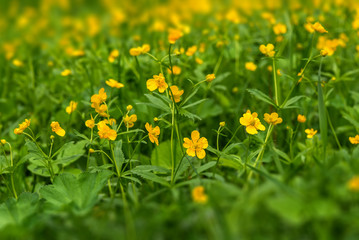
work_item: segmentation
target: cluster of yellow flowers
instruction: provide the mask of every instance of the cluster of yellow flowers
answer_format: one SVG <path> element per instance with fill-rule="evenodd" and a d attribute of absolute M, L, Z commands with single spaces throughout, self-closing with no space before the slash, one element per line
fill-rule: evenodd
<path fill-rule="evenodd" d="M 150 45 L 148 44 L 143 44 L 143 45 L 138 47 L 132 48 L 129 50 L 130 55 L 133 56 L 138 56 L 142 54 L 144 54 L 150 51 Z"/>
<path fill-rule="evenodd" d="M 20 125 L 19 123 L 19 127 L 14 129 L 14 133 L 17 135 L 19 135 L 23 133 L 23 131 L 29 127 L 31 122 L 31 119 L 25 119 L 24 122 L 23 121 Z"/>

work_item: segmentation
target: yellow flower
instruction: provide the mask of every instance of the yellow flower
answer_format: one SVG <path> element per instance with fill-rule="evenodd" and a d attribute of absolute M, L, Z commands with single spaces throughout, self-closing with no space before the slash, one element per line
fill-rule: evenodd
<path fill-rule="evenodd" d="M 327 29 L 326 31 L 325 28 L 318 22 L 317 22 L 313 24 L 311 23 L 306 23 L 304 26 L 307 31 L 311 33 L 316 32 L 314 31 L 321 33 L 328 33 Z"/>
<path fill-rule="evenodd" d="M 275 55 L 274 46 L 274 45 L 269 43 L 269 44 L 266 45 L 266 46 L 262 44 L 263 45 L 260 45 L 259 49 L 261 53 L 269 57 L 273 57 Z"/>
<path fill-rule="evenodd" d="M 169 31 L 168 40 L 170 44 L 175 44 L 176 41 L 183 36 L 183 34 L 180 30 L 176 29 L 170 29 Z"/>
<path fill-rule="evenodd" d="M 257 65 L 252 62 L 246 62 L 245 64 L 245 68 L 250 71 L 255 71 L 257 69 Z"/>
<path fill-rule="evenodd" d="M 95 150 L 91 148 L 89 149 L 89 153 L 95 153 Z"/>
<path fill-rule="evenodd" d="M 91 114 L 91 119 L 90 119 L 86 121 L 85 120 L 85 125 L 89 128 L 91 129 L 94 128 L 95 124 L 95 122 Z"/>
<path fill-rule="evenodd" d="M 132 105 L 128 105 L 126 108 L 127 111 L 131 111 L 133 108 L 133 106 Z"/>
<path fill-rule="evenodd" d="M 119 55 L 119 51 L 115 49 L 111 51 L 109 57 L 108 56 L 108 61 L 111 63 L 113 63 Z"/>
<path fill-rule="evenodd" d="M 167 69 L 168 73 L 171 74 L 173 73 L 171 72 L 173 71 L 174 76 L 175 75 L 179 75 L 181 72 L 181 68 L 177 66 L 172 66 L 172 70 L 172 71 L 170 69 Z"/>
<path fill-rule="evenodd" d="M 30 126 L 31 120 L 32 119 L 25 119 L 24 122 L 23 121 L 20 125 L 19 123 L 19 127 L 14 129 L 14 134 L 18 135 L 22 134 L 24 130 Z"/>
<path fill-rule="evenodd" d="M 12 62 L 14 66 L 18 67 L 22 67 L 23 66 L 23 62 L 17 59 L 14 59 Z"/>
<path fill-rule="evenodd" d="M 125 86 L 123 85 L 125 84 L 120 83 L 117 81 L 113 79 L 108 79 L 110 80 L 106 81 L 106 84 L 111 87 L 113 88 L 117 88 L 119 89 Z"/>
<path fill-rule="evenodd" d="M 157 125 L 154 129 L 149 123 L 146 123 L 145 126 L 146 130 L 148 131 L 148 135 L 150 140 L 152 143 L 156 143 L 156 145 L 160 144 L 158 142 L 158 137 L 160 133 L 160 129 Z"/>
<path fill-rule="evenodd" d="M 153 120 L 156 122 L 160 120 L 156 117 L 155 116 Z"/>
<path fill-rule="evenodd" d="M 68 107 L 66 107 L 66 111 L 69 115 L 70 114 L 76 110 L 78 103 L 74 101 L 70 101 L 70 103 Z"/>
<path fill-rule="evenodd" d="M 62 137 L 64 136 L 66 132 L 65 131 L 65 130 L 61 128 L 59 123 L 55 121 L 53 121 L 50 126 L 51 126 L 53 132 L 54 132 L 58 135 Z"/>
<path fill-rule="evenodd" d="M 215 75 L 216 74 L 210 74 L 206 75 L 206 80 L 207 82 L 211 82 L 216 78 Z"/>
<path fill-rule="evenodd" d="M 134 122 L 138 121 L 137 120 L 137 115 L 135 114 L 130 115 L 132 116 L 128 116 L 126 113 L 126 115 L 123 119 L 124 123 L 127 128 L 130 128 L 134 126 Z"/>
<path fill-rule="evenodd" d="M 323 49 L 320 51 L 320 55 L 324 57 L 328 55 L 329 53 L 328 49 Z"/>
<path fill-rule="evenodd" d="M 315 130 L 312 128 L 310 129 L 306 129 L 305 132 L 307 134 L 307 138 L 313 138 L 313 137 L 317 132 L 317 130 Z"/>
<path fill-rule="evenodd" d="M 1 139 L 0 142 L 3 146 L 4 145 L 8 142 L 4 139 Z"/>
<path fill-rule="evenodd" d="M 270 114 L 266 113 L 264 115 L 264 120 L 268 123 L 274 125 L 276 125 L 282 123 L 282 118 L 278 117 L 278 113 L 274 112 Z"/>
<path fill-rule="evenodd" d="M 108 117 L 107 112 L 107 105 L 103 104 L 102 103 L 106 101 L 107 97 L 107 95 L 104 89 L 105 88 L 101 88 L 98 94 L 95 94 L 91 96 L 91 103 L 92 103 L 91 107 L 94 108 L 97 113 L 103 117 Z"/>
<path fill-rule="evenodd" d="M 193 56 L 197 50 L 197 46 L 192 46 L 188 48 L 186 52 L 186 55 L 189 56 Z"/>
<path fill-rule="evenodd" d="M 190 156 L 195 157 L 196 155 L 199 159 L 203 159 L 204 158 L 206 154 L 204 148 L 205 150 L 208 146 L 208 142 L 206 138 L 204 137 L 200 138 L 200 134 L 198 131 L 194 130 L 191 134 L 191 139 L 187 138 L 184 138 L 184 141 L 183 146 L 188 149 L 187 150 L 186 153 Z"/>
<path fill-rule="evenodd" d="M 349 142 L 350 140 L 351 144 L 359 144 L 359 135 L 354 136 L 356 137 L 349 137 Z"/>
<path fill-rule="evenodd" d="M 347 186 L 349 190 L 354 191 L 359 191 L 359 176 L 355 176 L 353 177 L 348 181 Z"/>
<path fill-rule="evenodd" d="M 203 60 L 197 57 L 195 59 L 196 63 L 200 65 L 203 64 Z"/>
<path fill-rule="evenodd" d="M 246 127 L 246 132 L 252 135 L 257 134 L 258 132 L 257 130 L 265 131 L 265 126 L 261 124 L 260 120 L 258 118 L 258 114 L 255 112 L 251 113 L 250 109 L 249 111 L 248 109 L 247 111 L 240 119 L 241 126 L 242 125 Z"/>
<path fill-rule="evenodd" d="M 219 125 L 222 127 L 226 126 L 225 125 L 225 122 L 223 120 L 222 123 L 221 121 Z"/>
<path fill-rule="evenodd" d="M 102 121 L 97 124 L 98 132 L 98 134 L 101 139 L 106 139 L 114 141 L 117 137 L 117 132 L 109 127 L 106 122 Z"/>
<path fill-rule="evenodd" d="M 203 204 L 207 202 L 208 201 L 208 197 L 204 192 L 204 187 L 202 186 L 199 186 L 195 187 L 192 191 L 192 198 L 194 202 Z"/>
<path fill-rule="evenodd" d="M 276 35 L 285 34 L 287 32 L 287 28 L 285 24 L 279 23 L 273 26 L 273 30 Z"/>
<path fill-rule="evenodd" d="M 301 123 L 307 122 L 306 121 L 306 117 L 303 115 L 299 114 L 297 117 L 297 121 Z"/>
<path fill-rule="evenodd" d="M 175 98 L 174 99 L 174 100 L 176 103 L 180 102 L 180 98 L 181 96 L 184 92 L 184 90 L 178 90 L 180 89 L 176 86 L 174 85 L 170 87 L 171 91 L 169 93 L 172 99 Z M 172 98 L 172 94 L 173 94 L 173 98 Z"/>
<path fill-rule="evenodd" d="M 66 69 L 61 72 L 61 76 L 68 76 L 72 74 L 72 71 L 68 69 Z"/>
<path fill-rule="evenodd" d="M 138 56 L 142 54 L 146 53 L 150 51 L 150 45 L 148 44 L 143 44 L 142 47 L 139 47 L 131 48 L 130 51 L 129 50 L 131 56 Z"/>
<path fill-rule="evenodd" d="M 147 80 L 146 84 L 149 91 L 155 91 L 157 88 L 161 94 L 162 93 L 168 88 L 168 84 L 165 81 L 165 79 L 162 73 L 158 74 L 160 75 L 154 75 L 152 79 Z"/>

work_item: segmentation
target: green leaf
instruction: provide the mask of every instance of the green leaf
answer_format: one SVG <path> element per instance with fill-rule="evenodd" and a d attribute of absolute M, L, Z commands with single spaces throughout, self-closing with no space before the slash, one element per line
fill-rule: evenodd
<path fill-rule="evenodd" d="M 291 106 L 294 104 L 298 102 L 301 98 L 305 97 L 307 96 L 301 95 L 300 96 L 296 96 L 292 98 L 291 98 L 284 103 L 282 104 L 280 108 L 282 109 L 297 108 L 297 106 Z"/>
<path fill-rule="evenodd" d="M 148 180 L 161 184 L 161 185 L 169 187 L 171 185 L 163 178 L 162 178 L 151 172 L 136 170 L 137 169 L 132 169 L 131 172 L 147 180 Z"/>
<path fill-rule="evenodd" d="M 202 99 L 200 100 L 199 100 L 193 103 L 189 104 L 185 106 L 183 106 L 183 109 L 189 108 L 197 105 L 209 99 Z"/>
<path fill-rule="evenodd" d="M 151 156 L 151 164 L 155 166 L 159 166 L 167 169 L 171 169 L 172 168 L 171 157 L 171 142 L 169 141 L 165 141 L 163 142 L 162 142 L 152 151 Z M 175 150 L 175 159 L 176 167 L 182 157 L 180 146 L 174 144 Z"/>
<path fill-rule="evenodd" d="M 66 143 L 62 148 L 62 149 L 59 153 L 56 160 L 55 159 L 54 164 L 62 164 L 63 166 L 67 166 L 79 159 L 85 152 L 85 150 L 84 148 L 87 143 L 86 139 L 81 141 L 77 142 L 78 143 L 70 142 Z"/>
<path fill-rule="evenodd" d="M 164 103 L 164 101 L 159 98 L 154 96 L 150 94 L 145 94 L 145 95 L 150 102 L 151 103 L 150 105 L 159 109 L 166 111 L 170 111 L 170 107 Z"/>
<path fill-rule="evenodd" d="M 274 152 L 278 155 L 285 160 L 286 160 L 287 163 L 291 163 L 291 159 L 290 158 L 287 154 L 280 150 L 274 147 L 273 148 Z"/>
<path fill-rule="evenodd" d="M 19 196 L 18 200 L 13 199 L 15 198 L 10 198 L 0 205 L 0 229 L 1 229 L 11 224 L 17 225 L 22 224 L 32 216 L 38 212 L 39 202 L 39 198 L 37 194 L 33 193 L 24 192 Z"/>
<path fill-rule="evenodd" d="M 122 164 L 125 162 L 125 158 L 122 150 L 122 140 L 121 140 L 114 142 L 114 158 L 116 159 L 114 159 L 119 169 L 120 172 L 122 168 Z"/>
<path fill-rule="evenodd" d="M 188 118 L 192 119 L 194 121 L 196 119 L 201 120 L 201 118 L 197 115 L 190 112 L 182 108 L 179 109 L 179 114 Z"/>
<path fill-rule="evenodd" d="M 272 99 L 262 92 L 256 89 L 247 89 L 248 92 L 258 99 L 267 103 L 274 106 L 274 107 L 278 107 L 277 106 L 273 101 Z"/>
<path fill-rule="evenodd" d="M 196 176 L 198 172 L 198 174 L 199 174 L 207 170 L 208 169 L 209 169 L 216 165 L 216 161 L 211 161 L 201 166 L 196 169 L 197 171 L 197 173 L 194 172 L 192 175 L 192 177 Z"/>
<path fill-rule="evenodd" d="M 45 199 L 47 204 L 51 206 L 55 211 L 60 210 L 64 208 L 69 208 L 74 214 L 79 215 L 83 215 L 90 211 L 95 204 L 97 203 L 98 199 L 98 194 L 105 185 L 106 181 L 113 174 L 109 171 L 101 171 L 94 173 L 84 172 L 77 177 L 71 174 L 65 173 L 55 177 L 53 185 L 49 185 L 45 186 L 40 189 L 40 193 L 41 197 Z"/>

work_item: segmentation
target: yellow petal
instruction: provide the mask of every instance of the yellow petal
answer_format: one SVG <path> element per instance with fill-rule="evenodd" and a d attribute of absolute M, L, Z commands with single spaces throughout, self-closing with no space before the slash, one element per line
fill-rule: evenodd
<path fill-rule="evenodd" d="M 257 134 L 258 133 L 255 127 L 251 125 L 250 125 L 246 127 L 247 134 L 248 133 L 252 135 Z"/>
<path fill-rule="evenodd" d="M 197 130 L 193 130 L 195 131 L 192 131 L 191 136 L 192 140 L 194 143 L 197 142 L 200 136 L 200 134 Z"/>
<path fill-rule="evenodd" d="M 201 150 L 197 150 L 196 153 L 196 154 L 199 159 L 203 159 L 204 158 L 206 154 L 204 150 L 202 148 Z"/>

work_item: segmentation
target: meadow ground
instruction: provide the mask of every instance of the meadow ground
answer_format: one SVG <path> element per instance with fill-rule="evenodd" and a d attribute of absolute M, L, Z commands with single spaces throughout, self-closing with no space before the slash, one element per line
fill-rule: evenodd
<path fill-rule="evenodd" d="M 277 239 L 359 239 L 359 67 L 359 2 L 338 0 L 294 1 L 245 0 L 239 1 L 184 0 L 158 1 L 13 0 L 0 2 L 0 239 Z"/>

